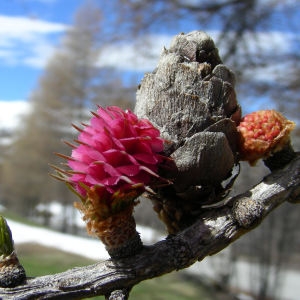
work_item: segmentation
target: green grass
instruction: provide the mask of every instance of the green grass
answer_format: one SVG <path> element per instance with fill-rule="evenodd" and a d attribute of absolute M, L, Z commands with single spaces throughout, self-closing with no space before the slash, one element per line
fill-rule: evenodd
<path fill-rule="evenodd" d="M 36 244 L 31 244 L 25 244 L 17 245 L 16 248 L 19 259 L 26 271 L 27 276 L 31 277 L 35 277 L 49 274 L 53 274 L 65 271 L 68 269 L 79 266 L 82 266 L 94 263 L 95 261 L 76 255 L 71 254 L 58 250 L 54 248 L 46 247 Z"/>
<path fill-rule="evenodd" d="M 130 300 L 170 300 L 168 299 L 177 300 L 210 300 L 215 299 L 205 289 L 195 284 L 188 281 L 182 279 L 178 273 L 172 273 L 160 277 L 145 281 L 135 286 L 132 291 L 130 295 Z"/>
<path fill-rule="evenodd" d="M 211 296 L 209 292 L 199 285 L 194 282 L 189 281 L 182 278 L 179 273 L 174 272 L 161 277 L 142 282 L 134 287 L 130 294 L 130 300 L 183 300 L 211 300 L 216 298 Z M 61 272 L 73 267 L 82 266 L 94 263 L 94 261 L 55 249 L 42 246 L 35 244 L 22 244 L 16 246 L 19 259 L 26 271 L 27 276 L 34 277 Z M 104 297 L 100 296 L 90 299 L 104 299 Z"/>

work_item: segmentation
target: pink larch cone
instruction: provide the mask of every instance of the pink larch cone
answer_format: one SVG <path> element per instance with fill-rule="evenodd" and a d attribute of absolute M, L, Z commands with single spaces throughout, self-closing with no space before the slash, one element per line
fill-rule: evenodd
<path fill-rule="evenodd" d="M 81 202 L 74 205 L 83 213 L 83 218 L 86 222 L 88 232 L 99 237 L 111 255 L 116 256 L 129 255 L 116 251 L 133 240 L 132 248 L 138 248 L 141 243 L 139 236 L 135 229 L 135 223 L 132 213 L 136 200 L 154 180 L 161 180 L 157 173 L 158 165 L 165 159 L 159 154 L 163 149 L 163 140 L 159 137 L 160 133 L 148 120 L 140 119 L 130 111 L 124 111 L 117 107 L 98 108 L 97 112 L 93 114 L 89 125 L 85 124 L 83 129 L 76 127 L 80 132 L 76 145 L 70 144 L 73 148 L 71 157 L 59 155 L 67 159 L 69 170 L 62 170 L 57 168 L 60 178 L 65 181 L 77 194 L 81 198 Z"/>

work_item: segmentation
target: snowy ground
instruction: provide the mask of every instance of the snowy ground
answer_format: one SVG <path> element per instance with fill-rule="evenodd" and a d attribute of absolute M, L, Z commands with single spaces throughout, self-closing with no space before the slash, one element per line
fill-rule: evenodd
<path fill-rule="evenodd" d="M 85 238 L 57 232 L 47 229 L 25 225 L 11 220 L 6 220 L 11 230 L 15 244 L 28 243 L 37 243 L 45 246 L 52 247 L 71 253 L 77 254 L 89 258 L 97 260 L 104 260 L 109 258 L 104 246 L 100 241 L 95 238 Z M 137 230 L 141 235 L 144 244 L 151 244 L 163 238 L 157 234 L 154 230 L 141 226 L 137 226 Z"/>
<path fill-rule="evenodd" d="M 7 220 L 11 230 L 15 244 L 28 243 L 35 243 L 50 247 L 53 247 L 68 252 L 84 256 L 98 261 L 108 259 L 108 255 L 102 243 L 96 239 L 78 237 L 66 234 L 59 233 L 54 231 L 42 228 L 25 225 L 11 220 Z M 226 251 L 212 257 L 208 257 L 203 261 L 192 266 L 187 271 L 196 275 L 203 275 L 208 278 L 217 279 L 216 274 L 230 266 L 226 265 Z M 282 287 L 280 300 L 300 300 L 300 273 L 290 270 L 286 270 L 283 275 Z M 237 272 L 232 281 L 233 285 L 243 290 L 249 290 L 253 288 L 250 276 L 254 266 L 240 260 L 235 266 Z M 152 244 L 164 238 L 155 231 L 147 227 L 140 226 L 136 227 L 142 239 L 145 244 Z"/>

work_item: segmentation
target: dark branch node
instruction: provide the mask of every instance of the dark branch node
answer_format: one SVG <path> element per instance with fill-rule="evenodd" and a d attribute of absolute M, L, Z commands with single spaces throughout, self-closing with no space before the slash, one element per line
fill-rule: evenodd
<path fill-rule="evenodd" d="M 125 288 L 121 290 L 116 290 L 105 296 L 105 299 L 108 300 L 126 300 L 128 299 L 131 288 Z"/>
<path fill-rule="evenodd" d="M 184 241 L 178 238 L 172 238 L 172 236 L 166 240 L 166 247 L 171 250 L 171 255 L 169 255 L 169 256 L 171 260 L 171 264 L 174 265 L 174 266 L 177 271 L 186 267 L 191 263 L 191 258 L 195 257 L 194 256 L 192 251 L 189 245 Z"/>

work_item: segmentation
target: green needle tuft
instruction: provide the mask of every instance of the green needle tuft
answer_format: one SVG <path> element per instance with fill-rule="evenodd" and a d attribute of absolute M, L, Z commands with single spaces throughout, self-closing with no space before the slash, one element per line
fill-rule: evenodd
<path fill-rule="evenodd" d="M 12 237 L 11 231 L 4 217 L 2 216 L 0 216 L 0 257 L 6 257 L 10 255 L 14 250 L 13 240 Z"/>

